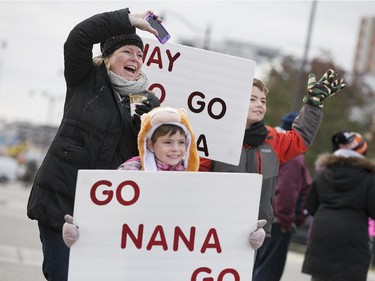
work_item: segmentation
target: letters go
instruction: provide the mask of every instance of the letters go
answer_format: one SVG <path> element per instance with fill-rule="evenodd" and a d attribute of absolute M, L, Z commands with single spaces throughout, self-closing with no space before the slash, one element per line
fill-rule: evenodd
<path fill-rule="evenodd" d="M 193 273 L 191 277 L 191 281 L 215 281 L 215 279 L 212 277 L 204 277 L 201 279 L 197 279 L 198 275 L 199 274 L 203 272 L 204 273 L 208 273 L 209 275 L 212 271 L 210 268 L 206 267 L 199 267 L 201 268 L 197 268 Z M 221 271 L 216 280 L 218 281 L 223 281 L 225 276 L 228 275 L 232 275 L 233 277 L 233 281 L 240 281 L 240 277 L 238 272 L 234 269 L 232 268 L 228 268 Z M 228 280 L 230 279 L 226 279 L 224 280 Z"/>
<path fill-rule="evenodd" d="M 153 83 L 153 84 L 149 86 L 148 90 L 154 92 L 156 96 L 156 94 L 155 89 L 159 89 L 159 102 L 161 103 L 165 100 L 166 96 L 166 91 L 163 85 L 159 83 Z"/>
<path fill-rule="evenodd" d="M 208 103 L 207 108 L 208 113 L 211 118 L 216 119 L 220 119 L 225 115 L 227 108 L 226 104 L 222 99 L 217 97 L 218 98 L 214 98 Z M 196 96 L 202 99 L 206 98 L 204 94 L 198 91 L 194 91 L 196 92 L 191 93 L 188 98 L 188 107 L 191 111 L 195 113 L 199 113 L 203 111 L 205 108 L 206 104 L 203 100 L 199 100 L 195 103 L 200 107 L 194 107 L 193 104 L 193 100 Z M 213 106 L 218 102 L 221 106 L 221 112 L 218 114 L 214 114 L 213 111 Z"/>
<path fill-rule="evenodd" d="M 128 180 L 120 183 L 116 189 L 116 198 L 119 203 L 125 206 L 129 206 L 135 203 L 138 199 L 140 195 L 140 190 L 138 185 L 134 181 Z M 100 206 L 106 205 L 112 201 L 114 193 L 114 191 L 106 188 L 112 186 L 112 182 L 105 180 L 100 180 L 93 185 L 90 191 L 90 197 L 93 203 Z M 129 187 L 133 189 L 133 197 L 128 200 L 122 196 L 122 188 Z M 103 200 L 98 199 L 97 195 L 99 187 L 105 187 L 101 194 L 107 197 Z"/>

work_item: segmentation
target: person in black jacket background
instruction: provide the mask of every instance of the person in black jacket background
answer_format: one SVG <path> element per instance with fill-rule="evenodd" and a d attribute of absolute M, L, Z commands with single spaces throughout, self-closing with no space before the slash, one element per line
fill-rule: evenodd
<path fill-rule="evenodd" d="M 332 139 L 333 153 L 320 155 L 315 163 L 318 173 L 311 186 L 306 201 L 306 208 L 313 217 L 312 229 L 304 259 L 302 272 L 312 275 L 312 281 L 366 281 L 371 258 L 368 228 L 368 217 L 375 218 L 375 163 L 365 158 L 367 143 L 360 133 L 345 131 L 333 135 Z"/>
<path fill-rule="evenodd" d="M 147 76 L 141 71 L 143 63 L 143 41 L 135 32 L 136 28 L 156 34 L 157 33 L 144 18 L 153 11 L 137 14 L 131 14 L 128 8 L 92 16 L 75 26 L 71 31 L 64 45 L 64 54 L 65 66 L 64 73 L 67 89 L 63 117 L 57 133 L 35 178 L 27 206 L 27 214 L 30 219 L 37 220 L 43 252 L 43 274 L 47 280 L 67 281 L 69 257 L 69 248 L 64 244 L 61 233 L 65 214 L 73 214 L 73 209 L 77 174 L 79 169 L 115 169 L 122 163 L 139 153 L 137 147 L 137 136 L 140 125 L 140 115 L 160 105 L 158 98 L 152 93 L 147 91 L 148 85 Z M 140 93 L 148 97 L 136 109 L 136 114 L 131 116 L 130 109 L 129 94 Z M 101 43 L 102 56 L 93 59 L 93 45 Z"/>

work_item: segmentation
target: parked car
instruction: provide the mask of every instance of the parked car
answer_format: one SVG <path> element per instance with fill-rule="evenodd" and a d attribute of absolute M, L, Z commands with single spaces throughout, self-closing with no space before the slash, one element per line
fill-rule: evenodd
<path fill-rule="evenodd" d="M 19 168 L 18 163 L 16 159 L 9 157 L 4 156 L 0 156 L 0 183 L 5 183 L 16 180 L 17 178 L 18 166 Z"/>

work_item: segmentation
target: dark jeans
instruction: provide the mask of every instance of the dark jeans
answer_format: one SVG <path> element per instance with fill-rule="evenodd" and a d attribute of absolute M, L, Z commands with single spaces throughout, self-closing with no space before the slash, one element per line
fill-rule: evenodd
<path fill-rule="evenodd" d="M 69 249 L 63 241 L 61 232 L 40 223 L 38 223 L 40 234 L 40 239 L 42 243 L 43 256 L 44 256 L 42 268 L 46 280 L 51 281 L 67 281 L 69 260 Z"/>
<path fill-rule="evenodd" d="M 271 233 L 271 238 L 267 237 L 261 247 L 257 251 L 254 265 L 253 274 L 253 281 L 279 281 L 283 273 L 288 251 L 289 246 L 294 230 L 284 233 L 281 231 L 281 227 L 279 223 L 273 223 Z"/>

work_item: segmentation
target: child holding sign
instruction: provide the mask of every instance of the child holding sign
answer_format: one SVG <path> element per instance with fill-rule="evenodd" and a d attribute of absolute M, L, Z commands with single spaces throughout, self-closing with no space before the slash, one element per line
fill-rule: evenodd
<path fill-rule="evenodd" d="M 138 137 L 138 147 L 140 155 L 132 158 L 120 165 L 119 170 L 135 170 L 158 171 L 198 171 L 199 165 L 199 159 L 196 144 L 195 136 L 191 128 L 189 120 L 184 109 L 176 109 L 168 107 L 158 107 L 148 113 L 141 116 L 141 128 Z M 79 237 L 78 227 L 73 224 L 73 218 L 69 215 L 65 215 L 66 222 L 63 226 L 63 230 L 62 234 L 65 243 L 68 247 L 72 246 Z M 254 250 L 258 249 L 263 243 L 265 236 L 265 232 L 263 227 L 266 222 L 265 220 L 259 220 L 257 224 L 257 229 L 250 234 L 249 241 Z"/>

